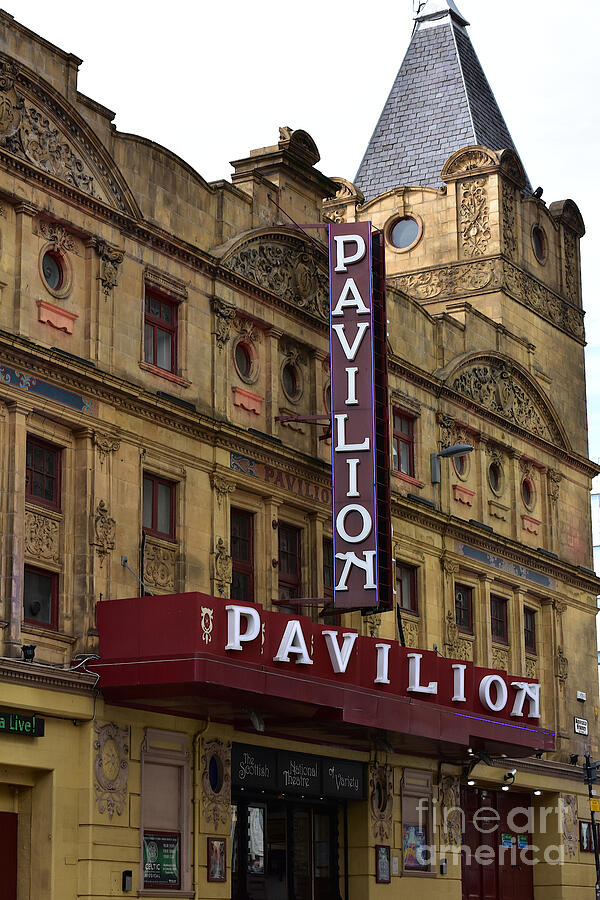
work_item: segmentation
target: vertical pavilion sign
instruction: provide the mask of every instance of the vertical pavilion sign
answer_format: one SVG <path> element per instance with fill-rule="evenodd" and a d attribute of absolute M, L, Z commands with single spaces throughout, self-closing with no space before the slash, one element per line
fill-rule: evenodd
<path fill-rule="evenodd" d="M 334 606 L 341 609 L 365 609 L 380 605 L 388 608 L 390 597 L 389 441 L 387 415 L 386 324 L 384 298 L 383 249 L 380 232 L 372 233 L 370 222 L 329 225 L 332 454 L 334 559 Z"/>

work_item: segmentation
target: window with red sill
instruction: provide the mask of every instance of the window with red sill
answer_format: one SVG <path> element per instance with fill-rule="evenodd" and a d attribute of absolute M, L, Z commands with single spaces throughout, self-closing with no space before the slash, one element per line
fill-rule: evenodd
<path fill-rule="evenodd" d="M 524 607 L 524 642 L 526 652 L 533 654 L 537 653 L 536 630 L 536 611 L 530 608 Z"/>
<path fill-rule="evenodd" d="M 253 513 L 232 507 L 230 515 L 232 568 L 231 600 L 253 602 L 254 598 L 254 517 Z"/>
<path fill-rule="evenodd" d="M 61 449 L 39 438 L 28 434 L 26 445 L 26 478 L 25 497 L 27 501 L 56 510 L 60 510 L 61 504 Z"/>
<path fill-rule="evenodd" d="M 146 287 L 145 298 L 144 344 L 144 356 L 145 362 L 171 373 L 177 375 L 177 301 Z"/>
<path fill-rule="evenodd" d="M 393 438 L 392 442 L 393 456 L 393 470 L 411 477 L 415 478 L 414 459 L 414 417 L 411 416 L 399 410 L 394 410 L 393 415 Z"/>
<path fill-rule="evenodd" d="M 466 633 L 473 633 L 473 617 L 472 594 L 472 588 L 461 584 L 455 584 L 455 618 L 459 631 Z"/>
<path fill-rule="evenodd" d="M 145 533 L 169 540 L 175 540 L 175 495 L 176 485 L 172 482 L 159 476 L 144 472 L 143 481 L 143 511 L 142 526 Z"/>
<path fill-rule="evenodd" d="M 396 598 L 398 606 L 401 612 L 406 612 L 418 614 L 417 585 L 417 568 L 405 565 L 400 562 L 396 562 Z"/>
<path fill-rule="evenodd" d="M 301 528 L 279 521 L 278 533 L 279 555 L 279 600 L 283 601 L 300 597 L 301 593 Z"/>
<path fill-rule="evenodd" d="M 24 568 L 23 615 L 25 622 L 56 630 L 58 626 L 58 574 L 27 565 Z"/>
<path fill-rule="evenodd" d="M 490 600 L 491 606 L 491 627 L 492 639 L 504 643 L 508 643 L 508 604 L 505 598 L 492 595 Z"/>

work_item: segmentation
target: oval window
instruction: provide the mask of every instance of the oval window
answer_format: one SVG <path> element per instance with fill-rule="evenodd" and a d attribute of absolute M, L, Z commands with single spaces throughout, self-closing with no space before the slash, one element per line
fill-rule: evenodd
<path fill-rule="evenodd" d="M 456 472 L 459 477 L 463 477 L 466 475 L 468 466 L 468 458 L 466 454 L 465 454 L 451 458 Z"/>
<path fill-rule="evenodd" d="M 495 462 L 492 462 L 489 467 L 488 474 L 490 486 L 495 493 L 500 493 L 502 482 L 502 470 L 499 464 Z"/>
<path fill-rule="evenodd" d="M 532 243 L 536 259 L 541 263 L 545 262 L 547 257 L 547 239 L 544 230 L 538 225 L 534 225 L 532 232 Z"/>
<path fill-rule="evenodd" d="M 522 480 L 521 489 L 522 499 L 525 506 L 529 509 L 533 508 L 535 493 L 533 483 L 528 477 Z"/>
<path fill-rule="evenodd" d="M 299 381 L 297 371 L 295 367 L 292 363 L 288 362 L 283 366 L 282 373 L 282 383 L 285 394 L 291 400 L 296 400 L 299 395 Z"/>
<path fill-rule="evenodd" d="M 48 287 L 54 291 L 58 291 L 62 286 L 64 278 L 63 267 L 62 262 L 59 255 L 53 251 L 48 251 L 43 255 L 42 266 L 42 273 Z"/>
<path fill-rule="evenodd" d="M 413 245 L 419 236 L 420 230 L 419 223 L 412 217 L 406 216 L 397 220 L 392 227 L 390 231 L 390 241 L 393 246 L 399 249 L 406 249 Z"/>
<path fill-rule="evenodd" d="M 247 345 L 239 341 L 235 348 L 235 362 L 239 375 L 244 379 L 250 378 L 252 367 L 252 359 Z"/>
<path fill-rule="evenodd" d="M 223 785 L 223 765 L 221 761 L 217 756 L 213 755 L 209 761 L 208 770 L 209 782 L 213 793 L 217 794 L 220 792 Z"/>

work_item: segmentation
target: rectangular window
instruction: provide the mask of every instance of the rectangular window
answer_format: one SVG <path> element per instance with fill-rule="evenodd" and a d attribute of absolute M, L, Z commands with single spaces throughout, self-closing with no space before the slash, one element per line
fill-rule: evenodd
<path fill-rule="evenodd" d="M 393 469 L 414 478 L 414 418 L 403 413 L 394 409 L 393 418 Z"/>
<path fill-rule="evenodd" d="M 24 580 L 23 603 L 24 617 L 25 621 L 53 629 L 57 629 L 58 611 L 58 574 L 39 569 L 26 565 L 24 569 Z"/>
<path fill-rule="evenodd" d="M 533 609 L 525 607 L 524 610 L 524 636 L 525 650 L 530 653 L 536 654 L 536 613 Z"/>
<path fill-rule="evenodd" d="M 417 571 L 415 567 L 405 565 L 396 561 L 396 598 L 398 606 L 401 611 L 418 614 L 417 591 L 417 586 L 416 577 Z"/>
<path fill-rule="evenodd" d="M 146 362 L 176 375 L 177 365 L 177 302 L 146 288 L 145 297 L 144 344 L 144 358 Z"/>
<path fill-rule="evenodd" d="M 254 518 L 253 514 L 244 510 L 232 508 L 230 516 L 231 536 L 232 571 L 231 600 L 253 602 L 254 594 Z"/>
<path fill-rule="evenodd" d="M 163 478 L 144 472 L 143 481 L 143 511 L 142 526 L 146 533 L 171 540 L 175 540 L 175 484 Z"/>
<path fill-rule="evenodd" d="M 278 531 L 279 539 L 279 601 L 301 597 L 301 529 L 292 525 L 280 522 Z"/>
<path fill-rule="evenodd" d="M 508 606 L 507 599 L 491 595 L 491 625 L 492 639 L 504 643 L 508 643 Z"/>
<path fill-rule="evenodd" d="M 26 500 L 36 504 L 59 510 L 61 502 L 61 449 L 36 437 L 28 435 L 26 446 L 26 485 L 25 492 Z"/>
<path fill-rule="evenodd" d="M 142 848 L 141 861 L 143 889 L 159 892 L 190 890 L 189 846 L 188 840 L 190 792 L 189 753 L 186 735 L 151 729 L 147 729 L 142 751 L 141 805 L 142 813 Z"/>
<path fill-rule="evenodd" d="M 456 623 L 460 631 L 468 633 L 473 633 L 472 590 L 472 588 L 459 584 L 455 584 L 455 609 Z"/>

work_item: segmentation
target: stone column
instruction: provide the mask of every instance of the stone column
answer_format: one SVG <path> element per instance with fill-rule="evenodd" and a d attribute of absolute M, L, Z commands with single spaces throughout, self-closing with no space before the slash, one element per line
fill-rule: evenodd
<path fill-rule="evenodd" d="M 21 626 L 23 605 L 25 513 L 26 456 L 27 418 L 31 410 L 19 401 L 7 402 L 8 418 L 8 448 L 7 461 L 8 469 L 6 513 L 6 528 L 4 538 L 4 549 L 6 564 L 6 618 L 8 622 L 6 633 L 5 654 L 10 657 L 19 658 L 21 645 Z"/>
<path fill-rule="evenodd" d="M 512 646 L 512 662 L 514 671 L 522 675 L 526 675 L 526 660 L 524 630 L 524 618 L 525 594 L 516 587 L 513 592 L 513 596 L 512 611 L 509 607 L 509 635 L 513 635 Z"/>
<path fill-rule="evenodd" d="M 509 459 L 511 510 L 510 535 L 516 540 L 520 540 L 521 530 L 521 517 L 520 513 L 521 505 L 520 495 L 521 475 L 520 461 L 522 456 L 522 453 L 512 448 L 509 452 Z"/>
<path fill-rule="evenodd" d="M 231 541 L 230 526 L 231 495 L 236 488 L 236 482 L 214 471 L 210 476 L 210 481 L 213 489 L 212 504 L 213 528 L 213 555 L 212 592 L 214 596 L 230 598 L 232 574 Z"/>
<path fill-rule="evenodd" d="M 491 587 L 494 581 L 493 577 L 487 574 L 478 575 L 479 581 L 478 602 L 472 613 L 475 621 L 476 645 L 476 664 L 483 666 L 490 666 L 492 658 L 491 611 Z"/>
<path fill-rule="evenodd" d="M 212 403 L 215 411 L 227 417 L 229 416 L 230 402 L 230 380 L 229 376 L 230 368 L 229 359 L 231 331 L 231 326 L 236 314 L 236 308 L 234 304 L 218 297 L 213 297 L 211 301 L 214 319 L 213 332 L 215 339 L 212 344 Z"/>
<path fill-rule="evenodd" d="M 279 426 L 274 423 L 274 419 L 278 414 L 279 409 L 280 391 L 279 341 L 282 335 L 281 331 L 275 328 L 271 328 L 268 334 L 267 371 L 267 377 L 265 385 L 266 389 L 266 431 L 271 434 L 279 434 Z"/>
<path fill-rule="evenodd" d="M 14 257 L 15 261 L 15 282 L 13 316 L 13 325 L 15 333 L 19 334 L 23 332 L 24 307 L 26 303 L 33 303 L 33 298 L 30 293 L 28 271 L 36 272 L 38 267 L 33 246 L 28 246 L 31 242 L 32 231 L 31 220 L 38 214 L 38 208 L 29 202 L 23 201 L 15 206 L 16 219 Z"/>

